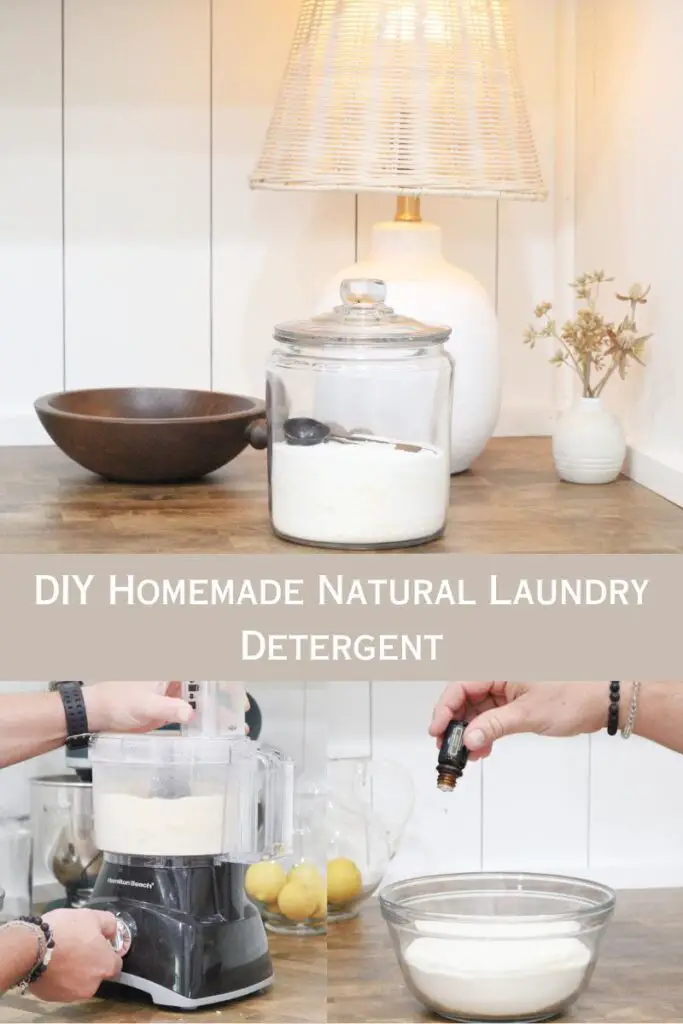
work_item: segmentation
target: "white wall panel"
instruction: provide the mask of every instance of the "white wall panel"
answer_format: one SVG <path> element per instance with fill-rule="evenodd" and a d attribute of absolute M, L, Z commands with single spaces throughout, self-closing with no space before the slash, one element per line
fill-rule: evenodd
<path fill-rule="evenodd" d="M 219 389 L 264 396 L 264 365 L 272 346 L 272 328 L 277 321 L 311 315 L 315 310 L 317 293 L 327 276 L 352 259 L 354 248 L 354 197 L 322 193 L 315 195 L 249 191 L 248 180 L 261 148 L 290 47 L 300 6 L 298 0 L 250 0 L 249 4 L 225 0 L 214 0 L 213 109 L 213 196 L 214 386 Z"/>
<path fill-rule="evenodd" d="M 683 506 L 683 414 L 680 398 L 683 381 L 683 349 L 680 344 L 679 262 L 673 248 L 683 229 L 683 207 L 679 185 L 683 160 L 683 143 L 672 112 L 680 109 L 683 91 L 679 41 L 683 32 L 683 5 L 667 0 L 581 0 L 579 14 L 577 58 L 578 91 L 576 259 L 577 273 L 599 266 L 618 279 L 615 284 L 624 289 L 636 281 L 653 285 L 647 307 L 639 309 L 640 326 L 655 333 L 646 355 L 647 369 L 633 368 L 625 382 L 613 381 L 605 395 L 610 405 L 626 419 L 634 455 L 630 469 L 633 478 Z M 612 317 L 623 315 L 624 307 L 612 299 L 605 306 Z"/>
<path fill-rule="evenodd" d="M 263 717 L 263 724 L 261 738 L 263 742 L 279 747 L 286 755 L 298 762 L 302 761 L 304 753 L 305 684 L 286 684 L 273 682 L 248 685 L 248 689 L 258 703 Z"/>
<path fill-rule="evenodd" d="M 328 753 L 331 758 L 369 757 L 372 755 L 372 727 L 371 684 L 367 682 L 328 683 L 327 688 L 328 722 Z"/>
<path fill-rule="evenodd" d="M 68 388 L 116 385 L 210 386 L 210 1 L 202 0 L 65 0 L 65 168 L 66 384 Z"/>
<path fill-rule="evenodd" d="M 624 743 L 619 737 L 609 738 L 605 733 L 592 737 L 589 862 L 591 874 L 608 880 L 617 885 L 637 885 L 642 878 L 652 885 L 683 884 L 683 818 L 680 795 L 683 791 L 683 756 L 634 736 Z"/>
<path fill-rule="evenodd" d="M 247 180 L 259 152 L 296 23 L 300 0 L 65 0 L 63 33 L 60 0 L 0 0 L 0 111 L 3 145 L 0 149 L 0 287 L 2 378 L 0 382 L 0 443 L 48 442 L 33 414 L 32 401 L 38 394 L 63 387 L 139 384 L 186 385 L 263 394 L 263 370 L 275 321 L 312 313 L 323 281 L 365 247 L 371 222 L 391 213 L 391 203 L 364 195 L 359 199 L 358 240 L 354 196 L 327 194 L 252 193 Z M 551 400 L 544 352 L 531 354 L 521 346 L 520 331 L 538 295 L 547 295 L 552 256 L 552 203 L 497 210 L 493 202 L 429 200 L 424 214 L 443 223 L 447 256 L 476 274 L 499 303 L 506 377 L 501 433 L 546 429 Z M 523 75 L 547 177 L 553 177 L 546 155 L 554 146 L 552 46 L 556 0 L 515 0 Z M 62 208 L 62 47 L 64 51 L 64 212 Z M 62 211 L 66 246 L 62 252 Z"/>
<path fill-rule="evenodd" d="M 585 737 L 557 740 L 533 736 L 508 737 L 483 764 L 483 848 L 482 865 L 485 870 L 533 870 L 584 873 L 588 862 L 589 739 Z"/>
<path fill-rule="evenodd" d="M 0 444 L 44 440 L 44 434 L 31 409 L 36 396 L 63 388 L 62 257 L 61 5 L 55 0 L 0 0 Z"/>
<path fill-rule="evenodd" d="M 500 202 L 497 235 L 497 299 L 501 338 L 504 381 L 502 410 L 498 434 L 550 433 L 553 426 L 557 369 L 547 362 L 553 352 L 541 343 L 532 351 L 522 341 L 525 328 L 533 318 L 533 311 L 538 302 L 555 299 L 555 153 L 557 132 L 571 131 L 571 126 L 558 121 L 556 85 L 559 6 L 567 0 L 512 0 L 520 71 L 544 180 L 550 196 L 545 202 Z"/>

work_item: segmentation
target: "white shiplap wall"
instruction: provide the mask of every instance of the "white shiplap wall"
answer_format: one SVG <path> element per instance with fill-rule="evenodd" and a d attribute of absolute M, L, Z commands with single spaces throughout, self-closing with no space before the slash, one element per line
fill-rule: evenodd
<path fill-rule="evenodd" d="M 417 793 L 415 810 L 399 852 L 389 870 L 388 879 L 432 872 L 503 869 L 548 871 L 589 876 L 619 887 L 683 885 L 683 820 L 678 797 L 683 787 L 683 757 L 634 737 L 626 742 L 601 735 L 560 740 L 530 736 L 512 737 L 501 742 L 491 759 L 469 766 L 455 794 L 444 799 L 434 786 L 436 755 L 434 742 L 427 734 L 432 708 L 445 683 L 341 683 L 330 687 L 330 748 L 333 756 L 363 755 L 398 760 L 410 771 Z"/>
<path fill-rule="evenodd" d="M 654 333 L 644 370 L 632 369 L 624 387 L 610 388 L 609 401 L 627 419 L 633 454 L 631 476 L 679 505 L 683 505 L 683 348 L 680 342 L 680 267 L 673 247 L 683 228 L 683 202 L 680 188 L 683 142 L 671 115 L 683 101 L 683 75 L 678 47 L 683 29 L 683 4 L 669 0 L 579 0 L 577 46 L 578 112 L 576 190 L 576 264 L 579 271 L 599 266 L 615 276 L 622 289 L 637 281 L 653 285 L 647 308 L 640 307 L 640 325 Z"/>
<path fill-rule="evenodd" d="M 0 443 L 43 443 L 46 439 L 31 410 L 37 395 L 66 387 L 149 384 L 208 387 L 262 395 L 264 365 L 276 320 L 311 314 L 322 282 L 366 247 L 371 222 L 392 213 L 385 199 L 353 196 L 250 193 L 246 180 L 260 148 L 296 23 L 298 0 L 0 0 Z M 424 214 L 442 223 L 448 255 L 480 278 L 498 304 L 506 378 L 500 433 L 546 432 L 552 416 L 554 376 L 542 350 L 531 353 L 521 345 L 521 332 L 535 303 L 554 294 L 554 198 L 544 204 L 497 204 L 492 201 L 426 201 Z M 556 142 L 556 6 L 562 0 L 514 0 L 522 71 L 546 180 L 553 192 Z"/>

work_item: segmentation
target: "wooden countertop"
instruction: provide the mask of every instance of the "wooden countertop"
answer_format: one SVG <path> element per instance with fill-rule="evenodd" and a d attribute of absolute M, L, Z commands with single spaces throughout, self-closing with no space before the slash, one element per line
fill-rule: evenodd
<path fill-rule="evenodd" d="M 577 1024 L 602 1024 L 608 1022 L 654 1024 L 683 1021 L 683 889 L 623 892 L 618 894 L 615 916 L 604 940 L 600 958 L 588 989 L 563 1020 Z M 328 964 L 327 973 L 328 1007 L 327 1020 L 332 1024 L 365 1024 L 440 1021 L 438 1017 L 422 1009 L 405 987 L 378 906 L 373 903 L 366 906 L 357 920 L 335 925 L 328 936 Z"/>
<path fill-rule="evenodd" d="M 233 1022 L 243 1024 L 319 1024 L 326 1020 L 326 937 L 302 937 L 271 935 L 269 940 L 275 973 L 275 983 L 266 993 L 216 1008 L 186 1013 L 176 1013 L 158 1008 L 146 1002 L 94 999 L 80 1004 L 64 1005 L 42 1003 L 34 998 L 10 994 L 0 999 L 0 1024 L 55 1024 L 62 1021 L 71 1024 L 146 1024 L 150 1022 L 190 1022 L 194 1024 Z"/>
<path fill-rule="evenodd" d="M 233 553 L 310 552 L 315 550 L 281 542 L 272 535 L 268 522 L 265 454 L 247 450 L 234 462 L 200 484 L 165 487 L 108 485 L 77 467 L 53 447 L 9 447 L 0 449 L 0 553 Z M 606 486 L 578 486 L 560 482 L 555 474 L 547 438 L 494 439 L 470 472 L 453 478 L 448 528 L 444 538 L 415 551 L 459 553 L 683 553 L 683 510 L 624 478 Z"/>
<path fill-rule="evenodd" d="M 50 1024 L 67 1021 L 76 1024 L 102 1024 L 177 1021 L 258 1024 L 323 1024 L 424 1024 L 441 1020 L 421 1008 L 404 986 L 378 906 L 374 902 L 365 906 L 358 920 L 334 925 L 326 938 L 303 939 L 271 935 L 271 950 L 275 964 L 276 984 L 269 993 L 220 1008 L 189 1014 L 175 1014 L 144 1003 L 95 1000 L 72 1006 L 45 1004 L 31 998 L 8 994 L 0 1002 L 0 1024 Z M 597 968 L 587 991 L 563 1020 L 572 1024 L 681 1024 L 683 1020 L 683 889 L 620 892 L 614 919 L 606 935 Z"/>

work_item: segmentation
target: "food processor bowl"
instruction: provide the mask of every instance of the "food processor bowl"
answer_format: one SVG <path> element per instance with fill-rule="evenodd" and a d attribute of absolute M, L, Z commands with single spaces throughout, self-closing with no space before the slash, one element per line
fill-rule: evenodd
<path fill-rule="evenodd" d="M 407 988 L 422 1005 L 446 1019 L 468 1022 L 532 1022 L 550 1020 L 566 1012 L 588 985 L 599 956 L 600 944 L 616 904 L 613 890 L 591 881 L 551 875 L 508 873 L 479 873 L 430 876 L 392 883 L 379 893 L 380 905 Z"/>
<path fill-rule="evenodd" d="M 293 764 L 276 750 L 260 749 L 245 736 L 183 735 L 159 732 L 142 735 L 102 734 L 91 743 L 90 759 L 93 775 L 93 798 L 96 840 L 104 852 L 144 857 L 217 856 L 242 864 L 280 854 L 291 844 Z"/>

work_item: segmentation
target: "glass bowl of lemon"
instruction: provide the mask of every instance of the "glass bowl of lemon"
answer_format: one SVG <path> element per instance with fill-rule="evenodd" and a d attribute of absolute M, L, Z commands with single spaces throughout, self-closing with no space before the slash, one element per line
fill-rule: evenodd
<path fill-rule="evenodd" d="M 291 855 L 285 859 L 263 861 L 249 866 L 245 876 L 245 893 L 258 907 L 268 930 L 277 933 L 308 935 L 318 935 L 326 933 L 327 917 L 326 867 L 326 789 L 315 781 L 302 778 L 298 783 L 294 804 L 294 823 Z"/>

